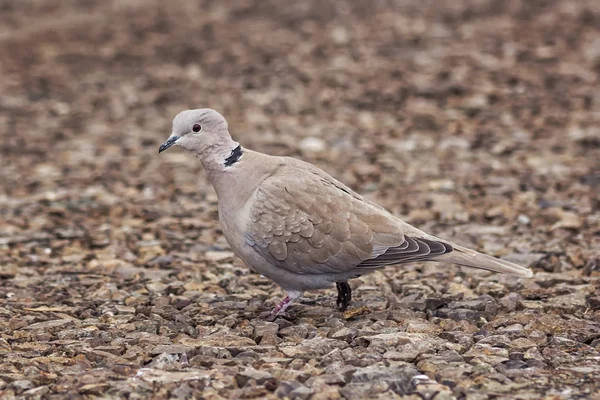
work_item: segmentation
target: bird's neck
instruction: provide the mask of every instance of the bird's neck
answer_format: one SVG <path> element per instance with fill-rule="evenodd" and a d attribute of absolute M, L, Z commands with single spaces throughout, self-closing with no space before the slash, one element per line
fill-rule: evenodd
<path fill-rule="evenodd" d="M 197 156 L 201 161 L 211 183 L 215 184 L 215 179 L 218 175 L 228 171 L 230 169 L 243 157 L 243 149 L 238 142 L 231 139 L 214 145 L 208 148 L 202 149 L 205 150 L 197 154 Z"/>
<path fill-rule="evenodd" d="M 225 160 L 231 165 L 226 167 L 223 159 L 220 160 L 219 170 L 211 170 L 207 169 L 207 175 L 208 179 L 213 186 L 219 199 L 219 203 L 227 204 L 229 207 L 236 208 L 244 204 L 249 197 L 254 193 L 256 188 L 273 170 L 273 157 L 241 147 L 237 150 L 237 146 L 226 155 Z"/>

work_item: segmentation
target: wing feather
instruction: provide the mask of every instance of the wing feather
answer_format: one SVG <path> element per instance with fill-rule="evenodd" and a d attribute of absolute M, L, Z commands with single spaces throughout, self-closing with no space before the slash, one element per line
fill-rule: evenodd
<path fill-rule="evenodd" d="M 404 262 L 431 258 L 448 252 L 452 249 L 449 245 L 429 239 L 420 238 L 413 235 L 415 230 L 380 207 L 367 201 L 332 178 L 297 168 L 290 168 L 271 175 L 259 186 L 252 204 L 246 234 L 246 242 L 273 264 L 299 274 L 343 273 L 356 269 L 372 269 Z M 413 229 L 410 236 L 406 236 L 406 225 Z"/>
<path fill-rule="evenodd" d="M 414 261 L 432 259 L 452 251 L 452 247 L 445 243 L 419 238 L 413 238 L 406 236 L 406 242 L 409 246 L 401 246 L 389 248 L 386 252 L 379 256 L 371 259 L 366 260 L 357 265 L 357 268 L 365 268 L 369 269 L 378 268 L 389 265 L 399 264 Z"/>

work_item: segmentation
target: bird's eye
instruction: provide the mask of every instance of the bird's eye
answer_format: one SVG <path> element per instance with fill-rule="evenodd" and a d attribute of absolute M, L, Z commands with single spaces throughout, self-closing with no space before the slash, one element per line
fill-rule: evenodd
<path fill-rule="evenodd" d="M 202 128 L 200 124 L 194 124 L 192 130 L 192 131 L 196 133 L 200 132 Z"/>

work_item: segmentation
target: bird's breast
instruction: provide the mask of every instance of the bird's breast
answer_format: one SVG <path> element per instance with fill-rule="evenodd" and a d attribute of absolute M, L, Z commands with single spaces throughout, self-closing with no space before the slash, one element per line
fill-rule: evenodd
<path fill-rule="evenodd" d="M 245 205 L 233 207 L 223 204 L 219 201 L 219 218 L 223 233 L 224 236 L 234 253 L 244 261 L 246 261 L 244 252 L 245 242 L 245 234 L 246 226 L 249 216 L 249 211 L 247 210 Z"/>

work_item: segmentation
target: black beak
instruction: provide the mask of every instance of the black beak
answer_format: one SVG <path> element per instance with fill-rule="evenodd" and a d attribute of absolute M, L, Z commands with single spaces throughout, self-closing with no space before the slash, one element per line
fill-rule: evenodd
<path fill-rule="evenodd" d="M 160 146 L 158 152 L 160 153 L 166 150 L 175 144 L 175 143 L 179 138 L 179 136 L 172 136 Z"/>

